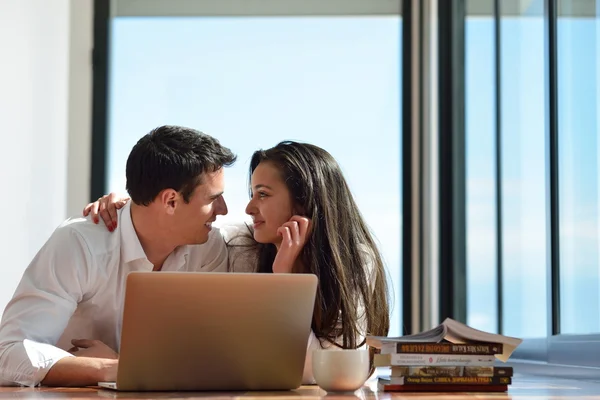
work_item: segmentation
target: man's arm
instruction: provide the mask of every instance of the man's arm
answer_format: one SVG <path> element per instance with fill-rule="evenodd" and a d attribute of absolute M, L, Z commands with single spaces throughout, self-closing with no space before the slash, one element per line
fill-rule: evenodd
<path fill-rule="evenodd" d="M 114 359 L 109 359 L 82 357 L 67 357 L 58 361 L 48 372 L 42 382 L 43 385 L 50 386 L 86 386 L 95 385 L 100 382 L 116 381 L 117 374 L 118 360 Z"/>
<path fill-rule="evenodd" d="M 104 376 L 106 365 L 100 359 L 90 360 L 75 358 L 69 353 L 54 346 L 63 332 L 78 304 L 90 290 L 91 284 L 94 280 L 91 274 L 93 261 L 88 247 L 81 235 L 68 225 L 57 229 L 35 257 L 25 272 L 12 299 L 5 309 L 0 326 L 0 384 L 34 386 L 43 381 L 44 384 L 63 385 L 76 383 L 96 384 L 92 380 Z M 81 366 L 84 370 L 75 370 L 76 366 Z"/>

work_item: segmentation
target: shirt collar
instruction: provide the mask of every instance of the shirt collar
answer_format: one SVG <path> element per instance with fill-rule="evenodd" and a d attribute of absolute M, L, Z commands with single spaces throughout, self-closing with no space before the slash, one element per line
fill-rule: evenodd
<path fill-rule="evenodd" d="M 121 261 L 125 264 L 138 260 L 144 260 L 144 269 L 151 271 L 154 267 L 147 257 L 140 242 L 132 222 L 131 213 L 131 199 L 120 211 L 119 217 L 121 232 Z M 162 270 L 180 270 L 186 265 L 190 247 L 186 245 L 183 245 L 178 247 L 168 256 L 163 265 Z"/>
<path fill-rule="evenodd" d="M 176 248 L 169 256 L 163 265 L 162 271 L 167 270 L 177 271 L 181 270 L 185 267 L 187 263 L 190 246 L 186 245 L 183 245 Z"/>
<path fill-rule="evenodd" d="M 148 260 L 134 228 L 131 216 L 131 200 L 126 203 L 126 204 L 120 211 L 119 219 L 120 223 L 121 239 L 121 261 L 126 264 L 139 259 L 145 259 L 151 266 L 151 264 Z"/>

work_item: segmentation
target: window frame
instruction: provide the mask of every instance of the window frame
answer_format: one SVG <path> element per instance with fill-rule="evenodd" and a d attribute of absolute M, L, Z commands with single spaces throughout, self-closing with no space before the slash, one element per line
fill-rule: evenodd
<path fill-rule="evenodd" d="M 402 0 L 305 0 L 301 1 L 293 0 L 170 0 L 110 0 L 111 17 L 147 17 L 151 16 L 158 17 L 222 16 L 281 16 L 346 15 L 402 15 Z"/>

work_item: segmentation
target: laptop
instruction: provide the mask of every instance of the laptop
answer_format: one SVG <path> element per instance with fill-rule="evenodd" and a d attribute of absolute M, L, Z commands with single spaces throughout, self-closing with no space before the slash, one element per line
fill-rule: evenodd
<path fill-rule="evenodd" d="M 102 388 L 126 391 L 220 391 L 292 390 L 301 385 L 307 347 L 315 301 L 317 277 L 311 274 L 223 273 L 187 272 L 132 272 L 127 276 L 117 382 L 98 382 Z"/>

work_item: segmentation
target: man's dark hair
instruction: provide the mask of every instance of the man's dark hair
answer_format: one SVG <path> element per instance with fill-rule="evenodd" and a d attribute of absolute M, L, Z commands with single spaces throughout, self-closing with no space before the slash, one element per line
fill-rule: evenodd
<path fill-rule="evenodd" d="M 179 126 L 159 126 L 141 138 L 133 148 L 128 158 L 126 166 L 126 188 L 133 202 L 140 205 L 149 205 L 163 189 L 172 189 L 180 193 L 187 204 L 192 194 L 197 186 L 202 183 L 202 174 L 217 171 L 223 167 L 232 165 L 237 157 L 227 148 L 221 145 L 217 139 L 193 129 Z"/>

